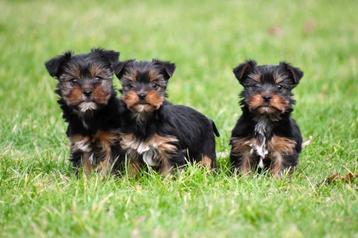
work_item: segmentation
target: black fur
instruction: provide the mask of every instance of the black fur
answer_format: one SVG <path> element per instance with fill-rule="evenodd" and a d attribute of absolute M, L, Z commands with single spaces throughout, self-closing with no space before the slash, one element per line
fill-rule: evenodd
<path fill-rule="evenodd" d="M 255 61 L 251 60 L 239 65 L 234 69 L 235 76 L 244 87 L 240 95 L 241 99 L 240 103 L 242 111 L 242 114 L 232 131 L 231 140 L 231 144 L 232 148 L 230 158 L 231 163 L 234 169 L 240 171 L 245 169 L 244 160 L 245 146 L 239 151 L 235 151 L 235 141 L 240 140 L 249 141 L 253 138 L 260 142 L 264 141 L 266 149 L 273 136 L 285 138 L 294 141 L 295 145 L 293 152 L 291 153 L 282 154 L 283 159 L 280 174 L 285 170 L 291 170 L 297 165 L 299 153 L 301 152 L 302 140 L 300 130 L 295 120 L 291 118 L 291 114 L 295 101 L 293 100 L 291 90 L 296 86 L 303 75 L 301 70 L 283 62 L 278 65 L 267 65 L 257 66 Z M 252 147 L 250 153 L 251 154 L 249 163 L 252 170 L 256 170 L 260 160 L 260 156 L 255 147 L 248 142 L 246 145 Z M 268 151 L 268 153 L 263 159 L 264 169 L 272 169 L 273 160 L 269 157 L 276 151 Z M 262 122 L 265 126 L 262 133 L 258 133 L 257 124 Z M 277 108 L 271 108 L 267 107 L 272 104 L 277 106 Z M 269 98 L 267 102 L 263 98 L 265 97 Z M 271 101 L 276 100 L 276 105 Z M 280 78 L 278 83 L 275 79 Z"/>
<path fill-rule="evenodd" d="M 139 123 L 133 118 L 133 113 L 126 108 L 125 111 L 121 116 L 122 120 L 122 124 L 121 128 L 123 133 L 134 133 L 136 137 L 144 141 L 155 133 L 162 135 L 174 136 L 180 140 L 175 144 L 178 149 L 177 154 L 173 154 L 170 160 L 171 160 L 172 165 L 178 167 L 186 164 L 187 162 L 184 157 L 188 155 L 188 160 L 193 161 L 200 162 L 203 154 L 210 156 L 212 158 L 216 159 L 215 148 L 215 139 L 214 134 L 219 137 L 219 133 L 213 121 L 210 120 L 202 114 L 189 107 L 181 105 L 173 105 L 166 101 L 159 109 L 155 111 L 151 117 L 144 121 Z M 216 163 L 212 165 L 215 167 Z"/>
<path fill-rule="evenodd" d="M 75 114 L 71 108 L 69 108 L 60 98 L 58 101 L 63 112 L 63 117 L 68 126 L 65 134 L 69 137 L 79 134 L 86 137 L 91 137 L 99 131 L 116 131 L 120 132 L 120 127 L 121 123 L 118 119 L 122 115 L 120 111 L 121 105 L 119 100 L 114 94 L 109 100 L 107 105 L 94 113 L 94 114 L 86 118 L 82 118 Z M 119 167 L 121 162 L 120 159 L 123 159 L 124 154 L 120 148 L 119 144 L 111 146 L 112 154 L 112 158 L 119 158 L 113 166 L 113 171 L 116 171 Z M 81 167 L 81 157 L 83 153 L 71 151 L 71 155 L 70 160 L 75 168 L 78 169 Z M 102 158 L 102 157 L 99 151 L 101 146 L 95 144 L 91 144 L 91 149 L 96 155 L 94 163 L 98 164 Z M 83 123 L 84 122 L 89 126 L 85 127 Z"/>
<path fill-rule="evenodd" d="M 59 97 L 58 102 L 62 110 L 63 118 L 68 125 L 66 134 L 70 139 L 75 136 L 80 136 L 92 139 L 97 132 L 116 132 L 120 126 L 120 101 L 116 97 L 116 93 L 113 87 L 112 80 L 113 70 L 112 66 L 118 62 L 119 52 L 100 49 L 92 49 L 90 53 L 74 55 L 69 52 L 55 57 L 47 61 L 45 65 L 50 75 L 58 80 L 57 88 L 55 92 Z M 94 156 L 93 167 L 95 167 L 103 158 L 101 145 L 97 142 L 92 142 L 87 145 Z M 75 150 L 71 147 L 71 160 L 74 167 L 78 169 L 82 166 L 84 152 L 79 150 Z M 104 99 L 100 97 L 104 95 L 99 95 L 100 101 L 96 101 L 94 91 L 96 87 L 102 87 L 104 91 L 109 95 Z M 84 111 L 79 110 L 82 101 L 96 104 L 96 109 Z M 121 157 L 121 151 L 119 145 L 111 145 L 112 158 L 117 158 Z M 90 73 L 90 69 L 94 64 L 101 68 L 98 72 L 100 76 L 95 76 Z M 75 98 L 67 96 L 74 88 L 78 88 L 78 94 Z M 84 94 L 87 89 L 94 96 L 82 100 Z M 100 70 L 104 71 L 102 75 Z"/>
<path fill-rule="evenodd" d="M 121 80 L 122 86 L 122 102 L 125 108 L 125 112 L 121 117 L 122 124 L 121 126 L 123 134 L 134 134 L 137 140 L 146 141 L 154 135 L 169 136 L 177 138 L 178 141 L 172 143 L 177 149 L 175 152 L 170 154 L 169 161 L 171 167 L 181 167 L 187 163 L 187 159 L 198 162 L 202 161 L 203 156 L 209 156 L 212 160 L 211 168 L 216 167 L 215 140 L 214 132 L 219 137 L 218 131 L 213 121 L 208 119 L 206 116 L 189 107 L 178 105 L 173 105 L 166 100 L 166 89 L 168 80 L 175 70 L 175 65 L 171 63 L 157 60 L 140 62 L 131 60 L 126 62 L 119 63 L 116 72 L 117 77 Z M 145 103 L 150 103 L 150 99 L 135 99 L 140 94 L 149 95 L 151 91 L 157 100 L 162 99 L 161 103 L 152 104 L 157 106 L 150 107 Z M 141 104 L 146 105 L 146 109 L 138 109 Z M 138 103 L 132 106 L 134 100 Z M 154 88 L 152 84 L 157 84 Z M 152 74 L 147 73 L 151 70 Z M 155 75 L 153 78 L 149 75 Z"/>

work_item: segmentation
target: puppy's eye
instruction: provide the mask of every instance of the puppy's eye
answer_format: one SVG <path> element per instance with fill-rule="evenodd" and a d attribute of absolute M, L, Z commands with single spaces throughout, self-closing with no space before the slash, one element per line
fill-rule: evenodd
<path fill-rule="evenodd" d="M 280 91 L 283 87 L 282 85 L 277 85 L 277 87 Z"/>
<path fill-rule="evenodd" d="M 134 85 L 132 84 L 128 84 L 123 87 L 127 88 L 129 90 L 134 88 Z"/>
<path fill-rule="evenodd" d="M 255 84 L 251 84 L 250 87 L 255 88 L 259 88 L 261 86 L 257 83 L 253 83 Z"/>
<path fill-rule="evenodd" d="M 97 77 L 96 75 L 95 80 L 99 81 L 103 79 L 102 77 L 98 76 Z"/>
<path fill-rule="evenodd" d="M 157 89 L 156 90 L 160 88 L 160 85 L 156 83 L 152 83 L 152 85 L 151 85 L 153 89 Z"/>
<path fill-rule="evenodd" d="M 72 84 L 74 84 L 78 82 L 78 79 L 76 78 L 72 78 L 68 81 Z"/>

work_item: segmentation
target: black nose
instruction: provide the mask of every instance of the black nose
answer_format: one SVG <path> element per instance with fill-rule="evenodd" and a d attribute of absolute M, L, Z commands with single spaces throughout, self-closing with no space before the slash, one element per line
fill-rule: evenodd
<path fill-rule="evenodd" d="M 84 91 L 83 94 L 87 97 L 91 96 L 92 91 L 88 90 Z"/>
<path fill-rule="evenodd" d="M 267 102 L 270 101 L 270 100 L 272 97 L 268 95 L 262 95 L 262 97 L 266 103 Z"/>
<path fill-rule="evenodd" d="M 138 92 L 138 97 L 141 99 L 145 99 L 145 98 L 147 94 L 144 92 L 140 92 L 139 94 Z"/>

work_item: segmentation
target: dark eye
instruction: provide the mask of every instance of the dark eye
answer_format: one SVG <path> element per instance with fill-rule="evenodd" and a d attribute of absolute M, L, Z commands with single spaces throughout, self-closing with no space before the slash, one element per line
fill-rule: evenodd
<path fill-rule="evenodd" d="M 251 84 L 250 87 L 255 88 L 259 88 L 261 86 L 257 83 L 253 83 L 255 84 Z"/>
<path fill-rule="evenodd" d="M 130 89 L 134 88 L 134 85 L 132 84 L 129 84 L 125 85 L 126 88 L 130 90 Z"/>
<path fill-rule="evenodd" d="M 155 89 L 159 89 L 160 87 L 160 85 L 156 83 L 152 83 L 152 88 Z"/>
<path fill-rule="evenodd" d="M 72 84 L 74 84 L 78 82 L 78 79 L 76 78 L 72 78 L 68 81 Z"/>
<path fill-rule="evenodd" d="M 95 80 L 99 81 L 103 79 L 102 77 L 98 76 L 97 77 L 96 75 Z"/>
<path fill-rule="evenodd" d="M 277 87 L 280 91 L 283 87 L 281 85 L 277 85 Z"/>

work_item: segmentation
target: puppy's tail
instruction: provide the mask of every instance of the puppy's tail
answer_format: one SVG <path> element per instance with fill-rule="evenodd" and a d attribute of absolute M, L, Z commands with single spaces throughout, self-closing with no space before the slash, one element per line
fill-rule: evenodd
<path fill-rule="evenodd" d="M 216 137 L 220 137 L 220 134 L 213 120 L 211 120 L 212 126 L 214 133 L 216 136 Z"/>

